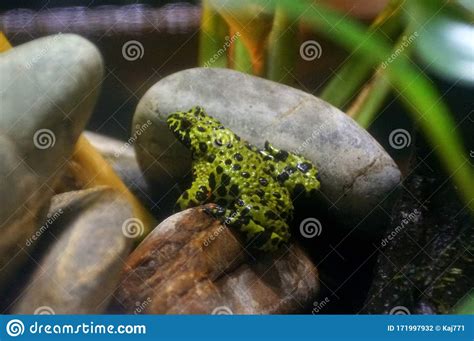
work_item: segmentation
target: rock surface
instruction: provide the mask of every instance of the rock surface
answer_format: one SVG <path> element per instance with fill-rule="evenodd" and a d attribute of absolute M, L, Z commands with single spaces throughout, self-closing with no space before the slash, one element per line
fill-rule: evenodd
<path fill-rule="evenodd" d="M 201 207 L 186 210 L 171 216 L 157 227 L 128 258 L 122 274 L 122 281 L 115 295 L 117 309 L 125 313 L 174 314 L 267 314 L 300 312 L 303 306 L 309 306 L 319 292 L 319 283 L 317 269 L 301 249 L 294 244 L 282 249 L 279 254 L 254 257 L 243 248 L 233 232 L 203 212 Z"/>
<path fill-rule="evenodd" d="M 25 314 L 41 313 L 42 310 L 58 314 L 95 314 L 104 312 L 118 281 L 120 270 L 133 242 L 123 231 L 123 227 L 132 216 L 131 209 L 122 195 L 107 187 L 98 187 L 93 189 L 65 193 L 54 196 L 49 215 L 51 224 L 45 225 L 39 230 L 42 234 L 50 230 L 55 235 L 54 242 L 40 262 L 13 310 L 14 313 Z"/>
<path fill-rule="evenodd" d="M 147 92 L 138 105 L 134 118 L 134 125 L 140 126 L 149 119 L 153 124 L 139 136 L 136 145 L 138 160 L 148 180 L 165 193 L 177 183 L 183 186 L 183 179 L 190 170 L 190 152 L 180 144 L 170 132 L 165 122 L 168 114 L 178 110 L 187 110 L 196 105 L 204 107 L 209 114 L 217 118 L 243 138 L 260 147 L 268 140 L 277 147 L 302 154 L 311 159 L 320 169 L 322 196 L 329 206 L 337 210 L 337 214 L 354 218 L 363 218 L 385 199 L 400 181 L 400 173 L 395 163 L 377 142 L 351 118 L 327 103 L 307 93 L 273 82 L 225 69 L 197 68 L 176 73 L 161 80 Z"/>
<path fill-rule="evenodd" d="M 67 34 L 61 34 L 35 40 L 0 54 L 0 154 L 2 155 L 0 193 L 2 200 L 0 209 L 0 291 L 12 274 L 25 259 L 27 255 L 20 249 L 25 243 L 25 236 L 29 235 L 42 224 L 55 186 L 62 173 L 65 160 L 70 156 L 79 135 L 82 131 L 92 111 L 97 95 L 103 72 L 102 58 L 94 45 L 79 36 Z"/>

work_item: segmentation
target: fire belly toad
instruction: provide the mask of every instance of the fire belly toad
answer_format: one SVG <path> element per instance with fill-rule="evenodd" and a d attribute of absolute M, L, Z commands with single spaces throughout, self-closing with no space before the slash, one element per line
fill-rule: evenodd
<path fill-rule="evenodd" d="M 180 142 L 191 150 L 193 163 L 193 185 L 181 195 L 176 204 L 181 209 L 192 207 L 207 203 L 217 204 L 208 212 L 229 226 L 237 228 L 246 235 L 248 243 L 253 247 L 265 251 L 273 251 L 290 238 L 288 222 L 292 219 L 293 209 L 292 197 L 302 192 L 310 193 L 319 189 L 320 184 L 318 180 L 316 167 L 304 157 L 275 148 L 268 141 L 262 150 L 243 140 L 206 113 L 201 107 L 195 107 L 187 112 L 177 112 L 170 115 L 167 120 L 168 126 Z"/>

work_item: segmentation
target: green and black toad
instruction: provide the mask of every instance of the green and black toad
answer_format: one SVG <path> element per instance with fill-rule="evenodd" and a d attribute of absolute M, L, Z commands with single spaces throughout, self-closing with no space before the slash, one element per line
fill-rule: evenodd
<path fill-rule="evenodd" d="M 260 149 L 243 140 L 215 119 L 206 114 L 202 108 L 195 107 L 187 112 L 177 112 L 170 115 L 167 120 L 168 126 L 175 135 L 192 153 L 193 171 L 193 182 L 191 188 L 185 191 L 177 201 L 177 207 L 184 209 L 208 203 L 216 204 L 208 212 L 229 226 L 237 228 L 245 234 L 249 243 L 255 248 L 265 251 L 273 251 L 290 238 L 288 223 L 292 218 L 293 208 L 292 197 L 302 192 L 309 193 L 317 190 L 320 186 L 317 176 L 317 169 L 310 161 L 301 156 L 278 149 L 266 142 L 264 149 Z"/>

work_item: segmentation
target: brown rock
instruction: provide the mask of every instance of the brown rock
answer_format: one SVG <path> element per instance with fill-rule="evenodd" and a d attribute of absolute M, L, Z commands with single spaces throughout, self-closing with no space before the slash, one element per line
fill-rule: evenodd
<path fill-rule="evenodd" d="M 291 245 L 272 255 L 259 254 L 256 261 L 241 245 L 233 231 L 209 216 L 200 207 L 186 210 L 170 217 L 161 223 L 139 246 L 129 257 L 122 274 L 122 281 L 116 293 L 116 307 L 126 313 L 175 314 L 262 314 L 299 312 L 302 306 L 308 305 L 319 292 L 318 271 L 302 250 L 297 245 Z"/>

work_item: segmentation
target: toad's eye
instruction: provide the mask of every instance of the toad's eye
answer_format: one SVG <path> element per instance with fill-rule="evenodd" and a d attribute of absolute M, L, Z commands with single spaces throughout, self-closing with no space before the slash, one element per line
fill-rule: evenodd
<path fill-rule="evenodd" d="M 215 146 L 220 147 L 224 144 L 223 143 L 222 139 L 218 138 L 217 137 L 214 141 Z"/>

